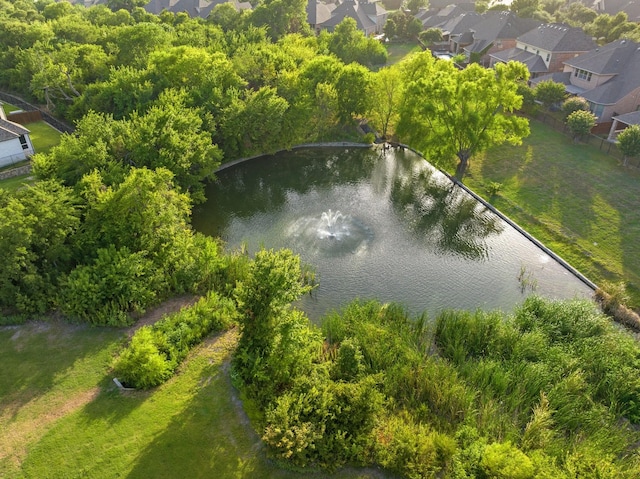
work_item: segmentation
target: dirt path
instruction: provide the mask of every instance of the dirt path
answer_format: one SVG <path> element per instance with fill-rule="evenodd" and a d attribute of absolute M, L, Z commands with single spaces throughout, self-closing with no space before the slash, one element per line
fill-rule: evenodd
<path fill-rule="evenodd" d="M 158 321 L 165 316 L 179 311 L 184 307 L 192 305 L 199 299 L 199 296 L 191 295 L 183 295 L 172 298 L 149 310 L 136 321 L 136 323 L 127 330 L 127 334 L 130 338 L 138 328 L 147 325 L 151 325 Z"/>

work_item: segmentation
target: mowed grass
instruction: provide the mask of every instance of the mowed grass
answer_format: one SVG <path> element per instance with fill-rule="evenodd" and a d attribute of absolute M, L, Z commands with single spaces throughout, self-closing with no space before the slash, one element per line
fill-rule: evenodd
<path fill-rule="evenodd" d="M 531 134 L 520 147 L 500 146 L 474 158 L 465 182 L 597 284 L 607 281 L 626 281 L 634 308 L 640 307 L 640 171 L 622 167 L 617 160 L 602 153 L 595 147 L 582 144 L 574 144 L 571 139 L 542 123 L 531 121 Z M 503 184 L 497 195 L 489 198 L 488 187 L 492 181 Z"/>
<path fill-rule="evenodd" d="M 397 63 L 409 54 L 422 51 L 421 47 L 415 42 L 408 43 L 384 43 L 388 53 L 388 57 L 386 67 Z"/>
<path fill-rule="evenodd" d="M 253 431 L 231 386 L 228 370 L 230 356 L 237 340 L 237 331 L 231 331 L 209 340 L 193 351 L 176 376 L 162 386 L 149 392 L 119 391 L 114 385 L 110 371 L 111 360 L 126 339 L 123 331 L 78 326 L 52 322 L 0 328 L 0 357 L 3 367 L 0 385 L 0 478 L 65 478 L 80 477 L 103 478 L 125 477 L 134 478 L 301 478 L 309 475 L 283 470 L 268 459 L 259 438 Z M 312 477 L 355 478 L 382 477 L 377 470 L 345 470 L 335 474 L 313 474 Z"/>
<path fill-rule="evenodd" d="M 34 146 L 36 153 L 48 153 L 52 148 L 60 143 L 60 138 L 62 134 L 44 121 L 39 121 L 30 123 L 24 126 L 30 131 L 30 137 Z"/>
<path fill-rule="evenodd" d="M 14 177 L 9 178 L 4 180 L 0 180 L 0 188 L 10 191 L 15 191 L 17 190 L 26 184 L 33 184 L 33 177 L 30 173 L 25 175 L 22 175 Z"/>

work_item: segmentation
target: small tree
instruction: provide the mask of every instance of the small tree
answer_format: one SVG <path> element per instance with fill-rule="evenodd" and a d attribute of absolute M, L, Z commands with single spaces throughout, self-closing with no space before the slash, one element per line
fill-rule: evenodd
<path fill-rule="evenodd" d="M 442 31 L 438 28 L 430 28 L 424 31 L 419 34 L 419 38 L 424 44 L 429 45 L 443 40 Z"/>
<path fill-rule="evenodd" d="M 623 165 L 627 167 L 628 158 L 633 157 L 640 156 L 640 125 L 631 125 L 622 131 L 618 136 L 618 146 L 623 155 Z"/>
<path fill-rule="evenodd" d="M 566 123 L 573 135 L 574 142 L 578 140 L 581 137 L 587 135 L 596 123 L 596 116 L 589 111 L 579 110 L 570 114 L 566 119 Z"/>
<path fill-rule="evenodd" d="M 562 106 L 562 110 L 565 116 L 565 120 L 572 112 L 581 110 L 589 111 L 589 104 L 584 98 L 575 96 L 569 98 L 565 100 Z"/>
<path fill-rule="evenodd" d="M 535 88 L 534 93 L 536 100 L 540 101 L 547 109 L 551 109 L 553 105 L 562 102 L 566 96 L 565 86 L 561 83 L 557 83 L 551 80 L 547 80 L 539 83 Z"/>

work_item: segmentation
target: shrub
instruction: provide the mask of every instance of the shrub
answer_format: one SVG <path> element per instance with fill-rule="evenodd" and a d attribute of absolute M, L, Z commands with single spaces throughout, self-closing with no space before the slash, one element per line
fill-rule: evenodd
<path fill-rule="evenodd" d="M 400 414 L 383 419 L 374 432 L 375 436 L 379 438 L 375 453 L 377 462 L 384 467 L 396 471 L 409 478 L 421 478 L 437 476 L 447 467 L 455 453 L 457 448 L 455 440 L 450 436 L 440 433 L 423 423 L 416 423 L 407 412 L 400 412 Z"/>
<path fill-rule="evenodd" d="M 529 457 L 509 442 L 503 443 L 493 443 L 487 446 L 484 450 L 484 454 L 480 463 L 481 468 L 486 477 L 498 479 L 529 479 L 534 477 L 534 467 L 532 462 Z"/>
<path fill-rule="evenodd" d="M 565 100 L 562 106 L 562 110 L 566 119 L 570 114 L 576 111 L 589 111 L 589 104 L 584 98 L 575 96 L 569 98 Z"/>
<path fill-rule="evenodd" d="M 78 267 L 71 272 L 64 283 L 59 298 L 60 308 L 64 314 L 97 325 L 121 326 L 132 323 L 129 312 L 142 313 L 155 299 L 161 282 L 159 274 L 152 261 L 146 257 L 146 252 L 133 253 L 126 247 L 117 250 L 113 245 L 108 248 L 98 250 L 98 256 L 92 264 Z"/>
<path fill-rule="evenodd" d="M 589 134 L 592 128 L 595 126 L 597 117 L 589 111 L 577 110 L 567 116 L 566 121 L 567 126 L 573 135 L 574 141 L 576 141 L 580 138 Z"/>
<path fill-rule="evenodd" d="M 375 379 L 370 376 L 357 383 L 337 383 L 330 380 L 322 367 L 307 375 L 299 377 L 295 385 L 283 394 L 277 397 L 266 413 L 263 439 L 271 448 L 276 457 L 290 460 L 296 467 L 317 466 L 334 469 L 349 461 L 362 461 L 364 456 L 370 433 L 382 409 L 383 395 L 377 390 Z"/>
<path fill-rule="evenodd" d="M 162 319 L 151 327 L 145 326 L 137 330 L 128 346 L 116 361 L 115 370 L 127 384 L 137 388 L 148 388 L 156 386 L 167 380 L 192 347 L 200 342 L 211 332 L 229 328 L 235 321 L 235 307 L 231 299 L 221 298 L 216 292 L 210 292 L 207 296 L 202 298 L 194 305 Z"/>
<path fill-rule="evenodd" d="M 120 356 L 114 370 L 115 373 L 125 385 L 142 389 L 150 388 L 158 385 L 167 380 L 172 374 L 173 366 L 164 354 L 160 352 L 156 344 L 157 339 L 150 326 L 144 326 L 136 331 L 128 347 Z"/>

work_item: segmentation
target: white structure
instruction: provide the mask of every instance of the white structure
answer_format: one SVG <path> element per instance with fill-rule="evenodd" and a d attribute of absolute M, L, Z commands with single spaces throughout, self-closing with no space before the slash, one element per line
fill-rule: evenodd
<path fill-rule="evenodd" d="M 0 167 L 10 165 L 24 160 L 34 153 L 34 149 L 29 134 L 29 130 L 19 124 L 6 120 L 2 107 L 0 105 Z"/>

